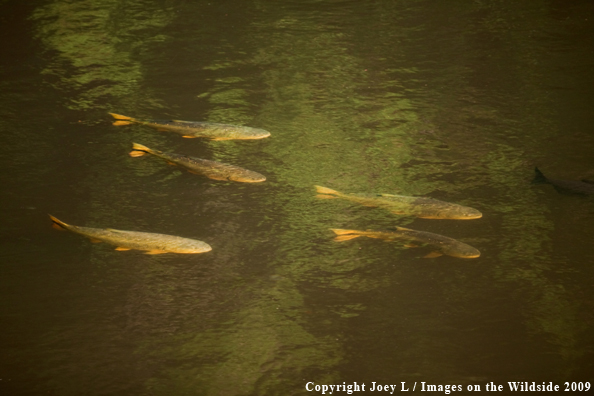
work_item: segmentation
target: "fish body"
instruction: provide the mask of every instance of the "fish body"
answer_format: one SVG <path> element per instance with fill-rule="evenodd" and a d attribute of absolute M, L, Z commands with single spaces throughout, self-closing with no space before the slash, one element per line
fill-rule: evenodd
<path fill-rule="evenodd" d="M 199 137 L 208 138 L 214 140 L 230 140 L 239 139 L 243 140 L 250 139 L 262 139 L 270 136 L 270 132 L 261 129 L 244 126 L 238 126 L 226 124 L 175 120 L 141 120 L 113 113 L 109 113 L 117 120 L 113 124 L 118 126 L 135 123 L 152 127 L 160 130 L 178 133 L 187 138 L 194 138 Z"/>
<path fill-rule="evenodd" d="M 227 180 L 239 182 L 262 182 L 266 180 L 266 177 L 258 173 L 232 165 L 222 163 L 208 160 L 155 150 L 149 148 L 141 144 L 133 143 L 133 150 L 129 154 L 134 157 L 143 155 L 147 153 L 154 155 L 169 162 L 180 166 L 195 174 L 201 174 L 211 179 L 218 180 Z"/>
<path fill-rule="evenodd" d="M 454 219 L 458 220 L 477 219 L 482 217 L 482 213 L 473 208 L 424 197 L 416 197 L 387 194 L 346 194 L 327 188 L 319 186 L 315 186 L 318 193 L 317 197 L 322 199 L 341 198 L 366 206 L 383 208 L 400 215 L 409 215 L 421 218 L 432 219 Z"/>
<path fill-rule="evenodd" d="M 434 251 L 426 256 L 427 258 L 445 255 L 460 258 L 476 258 L 480 256 L 480 251 L 471 246 L 451 238 L 437 234 L 428 232 L 409 229 L 402 227 L 396 227 L 396 231 L 375 231 L 369 230 L 365 231 L 338 229 L 331 229 L 338 236 L 334 239 L 337 241 L 343 241 L 362 236 L 390 241 L 402 241 L 431 247 Z"/>
<path fill-rule="evenodd" d="M 210 246 L 204 242 L 192 239 L 162 234 L 142 232 L 117 230 L 113 229 L 104 229 L 76 226 L 67 224 L 50 215 L 51 220 L 58 227 L 89 238 L 94 242 L 104 242 L 112 245 L 117 246 L 116 250 L 139 250 L 146 251 L 147 254 L 180 253 L 190 254 L 203 253 L 212 250 Z"/>
<path fill-rule="evenodd" d="M 566 194 L 571 194 L 594 195 L 594 182 L 589 180 L 581 180 L 583 181 L 572 180 L 552 179 L 548 178 L 535 166 L 535 177 L 532 182 L 535 184 L 540 184 L 544 183 L 553 185 L 556 190 L 561 193 Z"/>

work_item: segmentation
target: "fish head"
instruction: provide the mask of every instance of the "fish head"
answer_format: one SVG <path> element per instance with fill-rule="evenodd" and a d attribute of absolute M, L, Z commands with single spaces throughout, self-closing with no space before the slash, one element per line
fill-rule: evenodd
<path fill-rule="evenodd" d="M 477 219 L 482 217 L 482 213 L 474 208 L 462 206 L 458 206 L 452 210 L 448 211 L 446 216 L 444 218 L 459 220 L 466 220 Z"/>
<path fill-rule="evenodd" d="M 195 254 L 208 252 L 212 250 L 212 247 L 206 243 L 199 241 L 194 241 L 194 243 L 189 244 L 185 246 L 180 246 L 171 250 L 172 252 L 176 253 Z"/>
<path fill-rule="evenodd" d="M 271 134 L 267 131 L 262 129 L 256 128 L 252 128 L 250 127 L 248 131 L 249 133 L 249 139 L 261 139 L 269 137 Z"/>
<path fill-rule="evenodd" d="M 444 253 L 450 256 L 459 258 L 463 258 L 467 259 L 476 258 L 480 257 L 480 251 L 472 246 L 460 243 L 445 249 L 444 248 Z"/>

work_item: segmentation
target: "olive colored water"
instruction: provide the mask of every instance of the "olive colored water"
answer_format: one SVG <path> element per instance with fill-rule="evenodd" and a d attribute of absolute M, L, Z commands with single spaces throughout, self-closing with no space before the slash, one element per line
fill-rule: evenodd
<path fill-rule="evenodd" d="M 307 395 L 306 383 L 412 383 L 479 385 L 517 381 L 594 381 L 594 198 L 560 194 L 550 185 L 531 185 L 535 164 L 547 175 L 563 179 L 594 178 L 594 5 L 590 0 L 554 1 L 238 1 L 128 0 L 0 1 L 0 167 L 2 223 L 0 227 L 0 395 Z M 199 239 L 211 244 L 213 251 L 198 255 L 146 255 L 136 251 L 123 252 L 50 227 L 48 213 L 74 225 L 163 233 Z M 352 193 L 370 192 L 426 196 L 477 208 L 484 218 L 467 221 L 414 219 L 340 200 L 315 200 L 314 184 Z M 422 258 L 429 251 L 366 238 L 334 243 L 331 228 L 383 229 L 399 225 L 452 237 L 480 249 L 481 258 L 465 260 L 452 257 Z M 212 141 L 185 138 L 142 126 L 112 127 L 108 111 L 137 117 L 218 122 L 264 128 L 272 137 L 255 141 Z M 254 185 L 215 181 L 169 166 L 155 157 L 129 158 L 132 141 L 157 149 L 229 163 L 264 174 L 268 181 Z"/>

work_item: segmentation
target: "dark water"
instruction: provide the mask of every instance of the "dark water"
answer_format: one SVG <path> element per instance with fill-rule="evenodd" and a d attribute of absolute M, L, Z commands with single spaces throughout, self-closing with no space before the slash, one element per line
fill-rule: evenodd
<path fill-rule="evenodd" d="M 137 0 L 21 1 L 0 0 L 0 104 L 2 209 L 0 283 L 0 394 L 5 395 L 270 395 L 321 394 L 304 390 L 307 382 L 326 384 L 359 383 L 464 385 L 505 384 L 509 381 L 594 381 L 594 197 L 558 193 L 551 185 L 531 185 L 535 164 L 548 176 L 564 179 L 594 178 L 594 3 L 588 0 L 431 2 L 427 1 L 229 1 Z M 206 241 L 214 250 L 200 255 L 145 255 L 138 251 L 121 252 L 51 228 L 48 212 L 71 224 L 173 234 Z M 344 201 L 315 199 L 314 184 L 347 191 L 426 196 L 478 208 L 484 218 L 470 221 L 414 219 Z M 422 258 L 428 250 L 365 238 L 337 243 L 330 228 L 380 229 L 403 226 L 453 237 L 481 250 L 481 258 L 466 260 L 452 257 Z M 264 128 L 273 134 L 264 140 L 220 142 L 186 138 L 141 126 L 113 127 L 108 111 L 137 117 L 220 122 Z M 167 165 L 154 157 L 129 158 L 131 143 L 238 165 L 267 175 L 265 183 L 243 184 L 210 180 Z"/>

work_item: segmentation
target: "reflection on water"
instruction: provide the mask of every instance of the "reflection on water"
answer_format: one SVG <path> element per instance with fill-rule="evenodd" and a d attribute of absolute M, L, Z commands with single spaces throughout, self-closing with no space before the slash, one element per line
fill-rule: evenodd
<path fill-rule="evenodd" d="M 1 310 L 8 323 L 2 335 L 1 386 L 16 394 L 234 395 L 238 394 L 302 394 L 306 383 L 427 381 L 433 383 L 478 384 L 514 381 L 584 381 L 593 370 L 592 341 L 594 211 L 591 198 L 565 195 L 531 184 L 535 164 L 560 180 L 591 177 L 593 137 L 587 131 L 593 120 L 589 106 L 592 89 L 592 2 L 479 2 L 441 5 L 422 2 L 286 1 L 89 1 L 39 0 L 24 6 L 10 0 L 0 3 L 1 32 L 21 32 L 2 44 L 0 110 L 5 219 L 2 226 Z M 60 235 L 49 228 L 46 212 L 87 226 L 143 230 L 207 240 L 213 252 L 192 257 L 115 251 L 110 247 Z M 315 184 L 347 191 L 422 196 L 478 209 L 484 217 L 466 222 L 417 218 L 336 200 L 331 203 L 315 199 Z M 445 256 L 423 260 L 416 249 L 379 241 L 334 242 L 332 229 L 393 229 L 398 226 L 443 235 L 480 249 L 480 258 L 466 260 Z M 212 141 L 182 138 L 140 125 L 113 127 L 108 111 L 151 119 L 182 119 L 250 126 L 272 132 L 270 138 L 248 141 Z M 141 161 L 127 156 L 132 142 L 261 171 L 267 181 L 247 184 L 200 178 L 156 161 Z"/>

